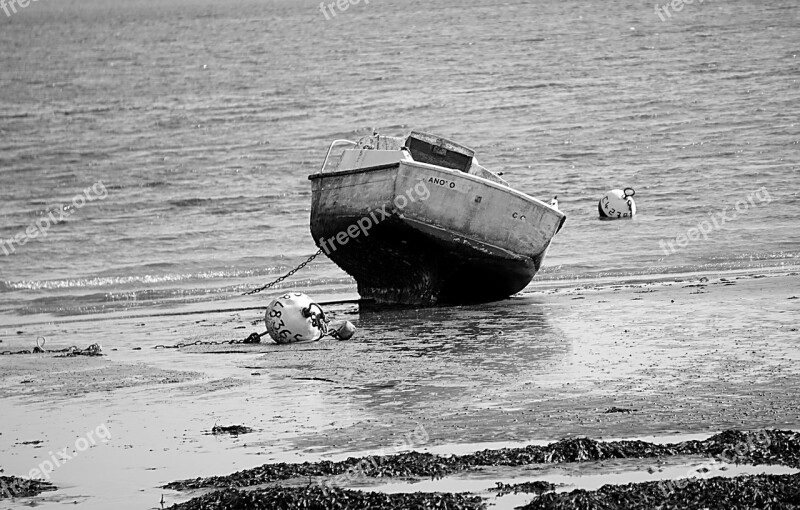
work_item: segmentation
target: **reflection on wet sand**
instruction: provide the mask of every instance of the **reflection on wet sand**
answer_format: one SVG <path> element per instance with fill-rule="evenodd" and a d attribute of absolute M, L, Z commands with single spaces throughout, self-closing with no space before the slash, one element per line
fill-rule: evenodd
<path fill-rule="evenodd" d="M 515 299 L 484 305 L 412 310 L 359 311 L 355 317 L 359 326 L 359 344 L 336 347 L 345 351 L 358 350 L 359 363 L 366 357 L 373 369 L 363 374 L 357 372 L 348 382 L 352 398 L 358 400 L 367 411 L 383 415 L 393 412 L 389 409 L 398 406 L 397 412 L 406 413 L 416 407 L 429 406 L 432 400 L 462 403 L 461 411 L 474 407 L 517 406 L 515 394 L 527 382 L 546 377 L 569 356 L 571 345 L 564 336 L 550 326 L 542 305 L 533 299 Z M 491 403 L 479 395 L 496 394 Z"/>

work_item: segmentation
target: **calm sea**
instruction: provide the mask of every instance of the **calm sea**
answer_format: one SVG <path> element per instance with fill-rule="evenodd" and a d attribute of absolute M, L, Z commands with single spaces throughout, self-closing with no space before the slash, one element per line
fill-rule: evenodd
<path fill-rule="evenodd" d="M 399 136 L 414 128 L 441 134 L 475 148 L 482 165 L 503 173 L 512 186 L 546 201 L 556 194 L 569 219 L 553 244 L 535 286 L 604 278 L 651 277 L 701 271 L 764 270 L 797 265 L 800 248 L 800 9 L 797 0 L 706 0 L 659 17 L 652 1 L 577 1 L 373 0 L 322 12 L 316 0 L 224 0 L 41 0 L 0 19 L 0 240 L 25 235 L 25 244 L 0 253 L 0 326 L 115 312 L 157 313 L 208 306 L 232 307 L 258 304 L 259 298 L 237 298 L 239 292 L 280 275 L 317 250 L 309 234 L 310 174 L 316 171 L 332 138 L 355 138 L 373 131 Z M 288 282 L 318 298 L 355 295 L 355 282 L 322 256 Z M 632 221 L 598 222 L 597 201 L 607 190 L 634 187 L 639 215 Z M 718 221 L 706 235 L 676 246 L 677 237 L 713 219 Z M 34 238 L 25 231 L 38 223 L 52 225 Z"/>

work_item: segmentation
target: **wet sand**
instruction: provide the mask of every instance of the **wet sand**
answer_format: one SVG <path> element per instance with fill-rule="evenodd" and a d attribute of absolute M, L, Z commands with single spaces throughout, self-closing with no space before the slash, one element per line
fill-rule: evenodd
<path fill-rule="evenodd" d="M 225 474 L 271 462 L 333 460 L 365 452 L 454 450 L 477 443 L 546 441 L 582 435 L 602 439 L 698 434 L 705 437 L 724 429 L 800 429 L 799 296 L 798 273 L 693 275 L 655 282 L 566 282 L 487 306 L 359 313 L 355 305 L 327 306 L 334 316 L 354 321 L 360 330 L 349 342 L 324 341 L 305 345 L 200 345 L 176 349 L 153 349 L 157 344 L 238 339 L 263 329 L 258 310 L 137 318 L 105 319 L 20 327 L 22 334 L 3 338 L 0 350 L 31 349 L 37 335 L 48 336 L 47 348 L 103 344 L 103 358 L 55 358 L 51 355 L 0 356 L 0 396 L 3 400 L 1 443 L 3 475 L 25 476 L 65 447 L 75 453 L 48 476 L 59 489 L 32 499 L 47 509 L 76 501 L 84 508 L 159 508 L 162 493 L 167 504 L 184 501 L 190 496 L 158 488 L 173 480 Z M 76 441 L 103 424 L 111 436 L 77 452 Z M 209 435 L 214 424 L 251 426 L 255 432 L 238 436 Z M 267 296 L 230 302 L 247 308 L 265 303 Z M 0 508 L 18 508 L 32 500 L 0 500 Z M 612 406 L 632 411 L 606 413 Z M 422 426 L 426 434 L 412 434 Z"/>

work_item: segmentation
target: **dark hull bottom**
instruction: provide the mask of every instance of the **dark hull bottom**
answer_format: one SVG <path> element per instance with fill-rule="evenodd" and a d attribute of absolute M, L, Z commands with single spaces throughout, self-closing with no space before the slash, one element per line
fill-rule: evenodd
<path fill-rule="evenodd" d="M 322 246 L 328 256 L 341 268 L 356 279 L 360 298 L 382 304 L 397 304 L 423 306 L 482 303 L 503 299 L 523 289 L 536 274 L 544 254 L 540 254 L 533 259 L 521 257 L 515 258 L 487 253 L 481 249 L 422 232 L 397 219 L 393 218 L 376 226 L 364 237 L 349 238 L 345 245 L 329 242 Z M 354 221 L 341 219 L 337 221 L 327 220 L 324 225 L 312 225 L 312 233 L 318 244 L 320 237 L 330 238 L 347 229 Z"/>

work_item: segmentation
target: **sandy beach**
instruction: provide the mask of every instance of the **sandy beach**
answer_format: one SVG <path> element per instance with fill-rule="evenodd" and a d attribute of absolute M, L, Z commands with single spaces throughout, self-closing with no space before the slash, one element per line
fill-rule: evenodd
<path fill-rule="evenodd" d="M 0 501 L 0 509 L 35 503 L 46 509 L 77 501 L 84 508 L 160 508 L 162 494 L 167 505 L 187 500 L 191 495 L 159 488 L 175 480 L 226 474 L 268 463 L 337 460 L 356 454 L 410 450 L 453 454 L 494 446 L 524 445 L 581 436 L 607 440 L 626 438 L 705 438 L 721 430 L 800 429 L 797 273 L 777 271 L 764 273 L 695 274 L 654 281 L 563 282 L 489 305 L 360 313 L 354 303 L 327 306 L 334 317 L 350 319 L 359 329 L 355 338 L 344 343 L 331 340 L 293 346 L 225 344 L 162 349 L 155 346 L 240 339 L 264 327 L 256 309 L 138 319 L 117 319 L 118 336 L 97 339 L 97 320 L 20 326 L 17 337 L 0 344 L 3 350 L 31 349 L 37 336 L 46 336 L 49 349 L 100 342 L 105 356 L 64 358 L 49 353 L 1 356 L 3 475 L 26 477 L 48 460 L 61 459 L 44 477 L 59 489 L 34 498 Z M 254 432 L 237 436 L 209 434 L 213 426 L 250 426 Z M 249 309 L 264 297 L 235 301 Z M 606 413 L 615 407 L 631 411 Z"/>

